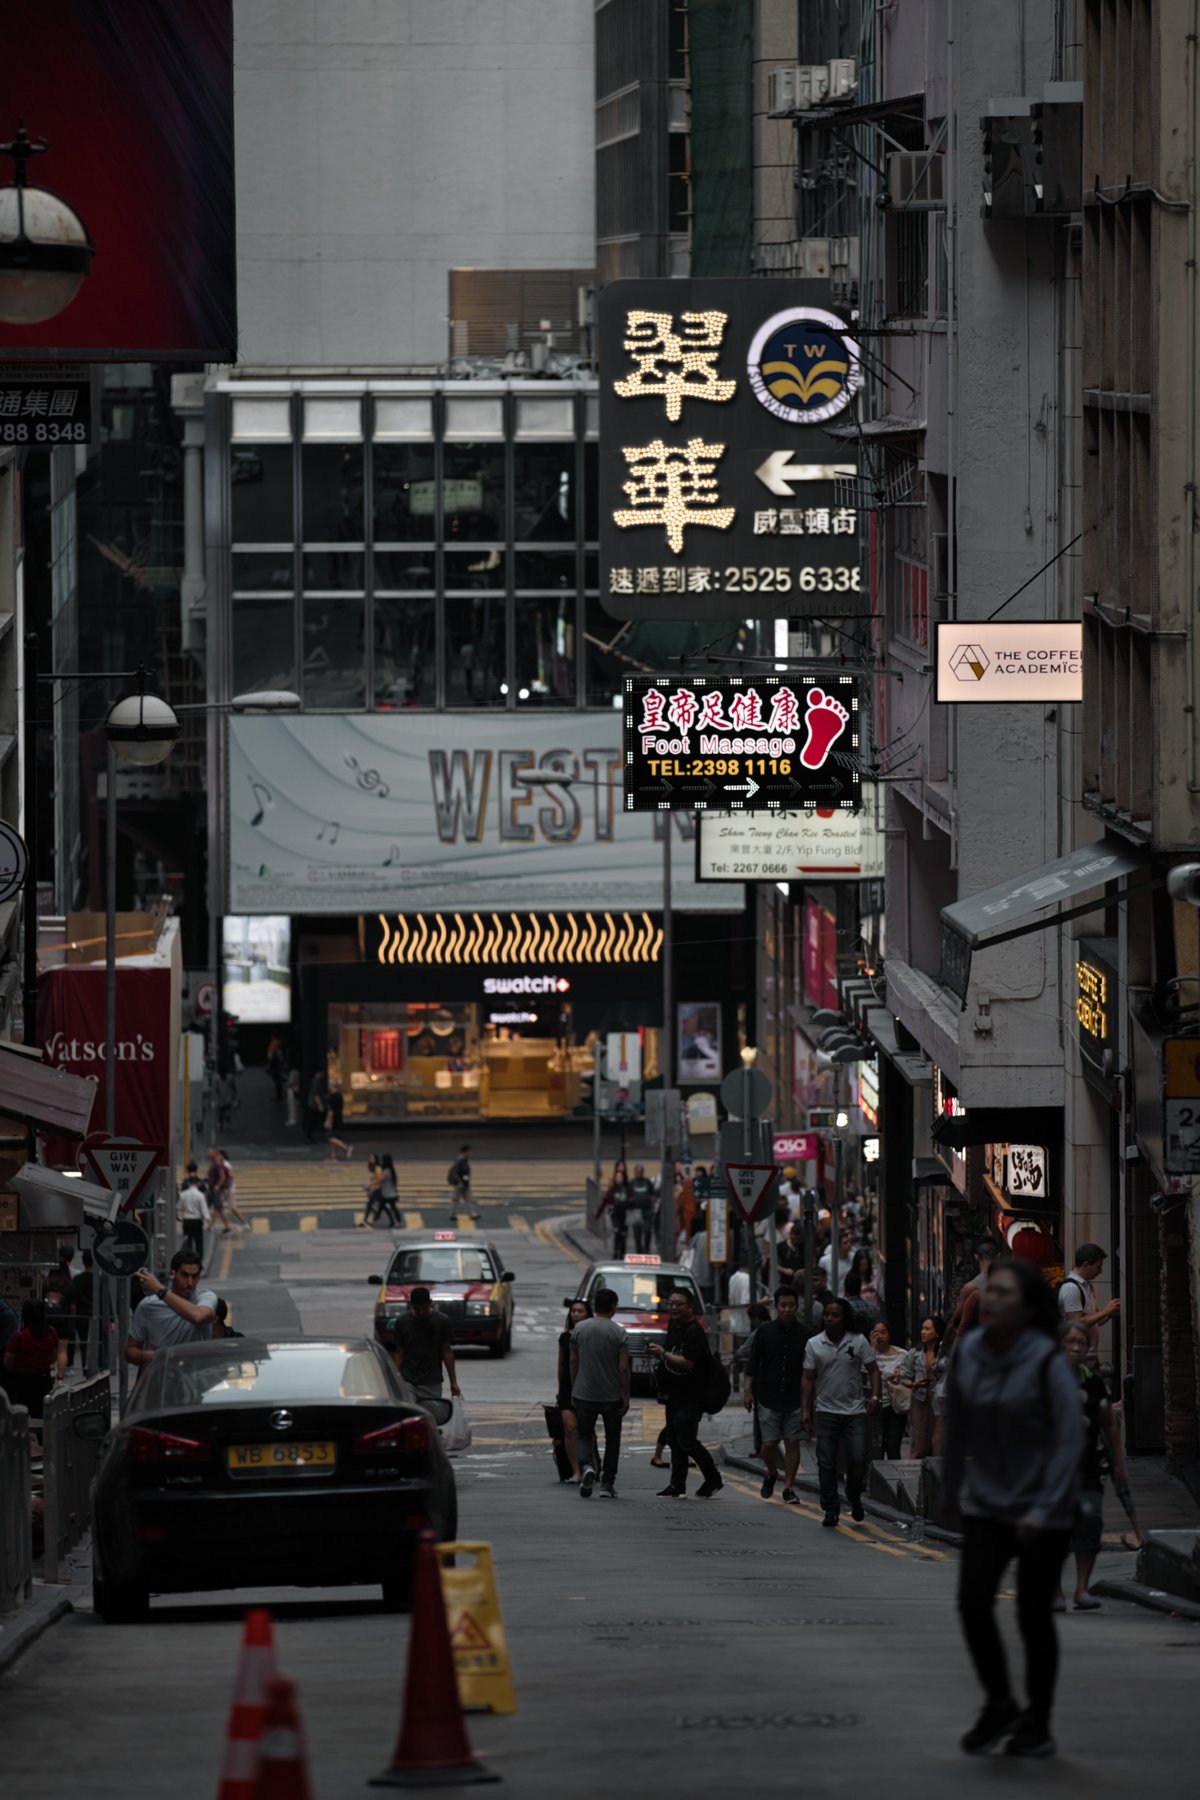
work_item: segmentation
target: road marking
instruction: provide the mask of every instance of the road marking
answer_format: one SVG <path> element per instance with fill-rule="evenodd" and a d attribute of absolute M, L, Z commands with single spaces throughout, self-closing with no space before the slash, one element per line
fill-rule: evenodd
<path fill-rule="evenodd" d="M 521 1233 L 528 1233 L 530 1229 L 529 1221 L 519 1214 L 510 1214 L 508 1218 L 508 1225 L 511 1230 Z"/>
<path fill-rule="evenodd" d="M 318 1215 L 314 1214 L 308 1214 L 300 1217 L 298 1221 L 298 1229 L 302 1232 L 314 1232 L 318 1227 Z"/>
<path fill-rule="evenodd" d="M 837 1531 L 854 1543 L 900 1558 L 921 1550 L 924 1546 L 908 1545 L 899 1546 L 880 1542 L 863 1534 L 862 1526 L 838 1524 Z M 796 1513 L 811 1519 L 819 1520 L 822 1516 L 821 1510 L 804 1500 L 797 1505 L 789 1505 L 775 1498 L 763 1504 L 782 1507 L 784 1511 Z M 737 1490 L 753 1497 L 761 1497 L 753 1487 L 726 1474 L 725 1480 Z"/>
<path fill-rule="evenodd" d="M 251 1220 L 251 1231 L 253 1235 L 262 1235 L 269 1234 L 270 1230 L 270 1223 L 268 1218 L 255 1216 Z"/>
<path fill-rule="evenodd" d="M 560 1236 L 552 1220 L 540 1220 L 534 1228 L 534 1234 L 543 1246 L 559 1250 L 566 1257 L 580 1266 L 586 1267 L 586 1259 Z"/>
<path fill-rule="evenodd" d="M 234 1244 L 235 1240 L 231 1236 L 224 1239 L 221 1248 L 220 1266 L 215 1277 L 219 1282 L 223 1282 L 229 1275 Z"/>
<path fill-rule="evenodd" d="M 423 1229 L 424 1225 L 423 1214 L 419 1211 L 411 1211 L 405 1210 L 403 1216 L 405 1229 L 416 1231 Z"/>

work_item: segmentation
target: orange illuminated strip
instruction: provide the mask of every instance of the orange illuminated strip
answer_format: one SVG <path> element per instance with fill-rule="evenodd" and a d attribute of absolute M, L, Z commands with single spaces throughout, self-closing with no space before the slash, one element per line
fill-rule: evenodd
<path fill-rule="evenodd" d="M 514 964 L 611 964 L 658 963 L 664 934 L 644 911 L 636 920 L 627 912 L 621 914 L 619 924 L 609 912 L 599 921 L 589 912 L 541 918 L 535 914 L 490 915 L 487 922 L 478 914 L 418 914 L 411 925 L 404 915 L 377 914 L 381 932 L 376 954 L 379 963 L 404 966 L 455 963 L 467 965 Z"/>

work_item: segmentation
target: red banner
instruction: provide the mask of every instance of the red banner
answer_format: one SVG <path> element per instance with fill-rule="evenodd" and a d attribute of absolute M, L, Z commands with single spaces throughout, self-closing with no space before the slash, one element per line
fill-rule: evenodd
<path fill-rule="evenodd" d="M 116 990 L 116 1084 L 115 1135 L 167 1147 L 172 1141 L 176 1029 L 172 1004 L 177 979 L 172 967 L 118 967 Z M 105 970 L 100 963 L 58 967 L 41 974 L 38 1017 L 45 1061 L 98 1082 L 98 1095 L 92 1115 L 93 1129 L 103 1129 L 106 1112 L 107 1051 L 105 1025 Z M 75 1166 L 79 1147 L 67 1140 L 46 1138 L 47 1159 L 62 1166 Z M 169 1150 L 164 1150 L 158 1161 L 169 1163 Z"/>

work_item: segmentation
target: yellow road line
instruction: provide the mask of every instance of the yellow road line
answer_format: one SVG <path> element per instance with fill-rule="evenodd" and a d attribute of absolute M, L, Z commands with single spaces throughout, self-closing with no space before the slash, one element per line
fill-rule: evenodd
<path fill-rule="evenodd" d="M 301 1216 L 298 1221 L 298 1229 L 302 1232 L 314 1232 L 318 1227 L 319 1220 L 316 1214 Z"/>
<path fill-rule="evenodd" d="M 511 1230 L 522 1233 L 527 1233 L 531 1230 L 528 1220 L 519 1214 L 510 1214 L 508 1218 L 508 1225 Z"/>
<path fill-rule="evenodd" d="M 221 1248 L 220 1265 L 215 1277 L 219 1283 L 229 1276 L 234 1244 L 235 1241 L 232 1236 L 224 1239 Z"/>
<path fill-rule="evenodd" d="M 839 1524 L 836 1530 L 851 1541 L 896 1557 L 903 1557 L 918 1546 L 896 1546 L 880 1542 L 864 1535 L 859 1526 Z M 780 1507 L 787 1512 L 798 1513 L 806 1517 L 819 1520 L 822 1516 L 820 1510 L 804 1500 L 798 1505 L 788 1505 L 776 1499 L 766 1502 L 761 1501 L 760 1495 L 760 1503 Z M 724 1477 L 734 1488 L 752 1497 L 756 1497 L 758 1491 L 736 1478 L 731 1478 L 728 1474 Z"/>
<path fill-rule="evenodd" d="M 409 1230 L 421 1230 L 424 1225 L 424 1219 L 422 1213 L 418 1211 L 406 1211 L 403 1214 L 405 1228 Z"/>
<path fill-rule="evenodd" d="M 269 1233 L 270 1228 L 268 1219 L 261 1217 L 255 1217 L 250 1220 L 251 1231 L 253 1235 L 264 1235 Z"/>
<path fill-rule="evenodd" d="M 586 1259 L 561 1237 L 553 1227 L 549 1220 L 540 1220 L 534 1228 L 534 1234 L 545 1247 L 557 1249 L 565 1256 L 580 1266 L 586 1267 Z"/>

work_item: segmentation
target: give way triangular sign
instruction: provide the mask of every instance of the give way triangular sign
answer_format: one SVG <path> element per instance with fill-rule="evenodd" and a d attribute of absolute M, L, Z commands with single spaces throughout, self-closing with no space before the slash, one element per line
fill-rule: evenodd
<path fill-rule="evenodd" d="M 750 1222 L 761 1216 L 768 1204 L 776 1173 L 775 1165 L 738 1164 L 726 1163 L 724 1167 L 730 1193 L 743 1219 Z"/>
<path fill-rule="evenodd" d="M 130 1139 L 111 1138 L 104 1142 L 93 1139 L 84 1143 L 83 1154 L 100 1184 L 120 1195 L 119 1212 L 125 1213 L 131 1210 L 152 1178 L 159 1160 L 160 1148 Z"/>

